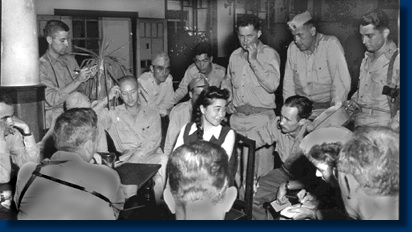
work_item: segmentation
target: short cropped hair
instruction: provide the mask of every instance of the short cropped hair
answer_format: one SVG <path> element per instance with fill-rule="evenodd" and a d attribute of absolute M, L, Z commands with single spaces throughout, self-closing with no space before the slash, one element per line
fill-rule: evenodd
<path fill-rule="evenodd" d="M 383 10 L 377 9 L 368 13 L 367 13 L 361 17 L 360 23 L 362 26 L 366 26 L 370 24 L 374 25 L 375 29 L 382 31 L 382 30 L 390 28 L 389 27 L 389 19 L 387 15 Z"/>
<path fill-rule="evenodd" d="M 67 151 L 74 151 L 83 146 L 88 140 L 95 141 L 96 136 L 97 120 L 97 115 L 92 109 L 88 108 L 74 108 L 68 110 L 59 116 L 56 120 L 53 136 L 55 142 L 55 146 L 58 150 Z"/>
<path fill-rule="evenodd" d="M 261 29 L 260 26 L 260 20 L 257 16 L 253 15 L 244 15 L 238 19 L 237 26 L 237 30 L 239 30 L 239 27 L 245 27 L 251 25 L 253 25 L 255 30 L 257 31 Z"/>
<path fill-rule="evenodd" d="M 338 162 L 338 171 L 343 173 L 352 174 L 366 194 L 374 196 L 391 196 L 399 193 L 399 134 L 388 127 L 362 127 L 355 131 L 352 138 L 344 145 L 341 151 Z"/>
<path fill-rule="evenodd" d="M 194 54 L 195 56 L 199 55 L 206 54 L 209 56 L 207 57 L 212 57 L 212 48 L 210 43 L 206 42 L 199 42 L 194 49 Z"/>
<path fill-rule="evenodd" d="M 64 31 L 66 32 L 70 30 L 67 24 L 59 20 L 52 20 L 48 21 L 43 31 L 44 32 L 44 36 L 46 37 L 51 36 L 49 37 L 54 37 L 54 35 L 60 31 Z"/>
<path fill-rule="evenodd" d="M 156 61 L 161 58 L 164 58 L 165 60 L 165 62 L 170 62 L 170 58 L 167 52 L 163 51 L 162 51 L 160 52 L 159 52 L 153 55 L 152 58 L 152 64 L 155 65 Z"/>
<path fill-rule="evenodd" d="M 298 114 L 299 120 L 302 119 L 307 119 L 311 116 L 313 108 L 313 102 L 306 97 L 297 95 L 295 95 L 290 97 L 285 100 L 284 106 L 292 107 L 296 107 L 298 110 Z"/>
<path fill-rule="evenodd" d="M 0 103 L 3 103 L 7 105 L 12 106 L 13 104 L 13 102 L 9 95 L 5 94 L 0 94 Z"/>
<path fill-rule="evenodd" d="M 170 157 L 167 166 L 167 172 L 169 179 L 170 188 L 173 195 L 179 199 L 180 203 L 184 206 L 192 202 L 199 200 L 208 199 L 212 200 L 212 203 L 218 203 L 222 198 L 228 186 L 229 166 L 228 157 L 224 149 L 220 146 L 207 141 L 197 141 L 189 144 L 184 144 L 175 150 Z"/>
<path fill-rule="evenodd" d="M 137 87 L 138 85 L 138 83 L 137 78 L 131 75 L 128 75 L 124 76 L 118 79 L 119 86 L 123 83 L 129 81 L 133 82 L 134 84 L 135 82 Z"/>

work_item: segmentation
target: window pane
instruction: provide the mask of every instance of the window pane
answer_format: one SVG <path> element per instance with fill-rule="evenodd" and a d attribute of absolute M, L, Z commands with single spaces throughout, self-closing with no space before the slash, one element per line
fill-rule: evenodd
<path fill-rule="evenodd" d="M 85 48 L 85 41 L 83 40 L 78 40 L 72 39 L 72 44 L 78 46 L 78 47 L 82 47 Z"/>
<path fill-rule="evenodd" d="M 87 26 L 87 37 L 90 38 L 99 38 L 99 33 L 98 22 L 96 21 L 88 21 L 86 22 Z"/>
<path fill-rule="evenodd" d="M 85 36 L 85 28 L 84 21 L 74 21 L 72 22 L 73 32 L 73 38 L 84 38 Z"/>
<path fill-rule="evenodd" d="M 157 24 L 156 23 L 152 23 L 151 27 L 152 25 L 152 32 L 151 37 L 157 37 Z"/>
<path fill-rule="evenodd" d="M 93 50 L 98 50 L 99 48 L 98 39 L 90 39 L 92 40 L 87 40 L 87 48 Z"/>

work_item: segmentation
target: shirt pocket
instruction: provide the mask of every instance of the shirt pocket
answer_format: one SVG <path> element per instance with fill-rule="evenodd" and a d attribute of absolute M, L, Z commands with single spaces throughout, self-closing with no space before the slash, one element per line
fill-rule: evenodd
<path fill-rule="evenodd" d="M 371 81 L 370 85 L 370 91 L 373 98 L 377 98 L 382 97 L 382 93 L 383 87 L 387 84 L 387 80 L 386 73 L 387 73 L 386 69 L 382 69 L 378 70 L 370 72 Z"/>
<path fill-rule="evenodd" d="M 322 85 L 328 85 L 332 84 L 332 79 L 331 74 L 328 67 L 327 62 L 319 62 L 314 65 L 314 73 L 317 80 L 313 80 Z"/>
<path fill-rule="evenodd" d="M 237 70 L 231 70 L 231 79 L 233 87 L 237 89 L 241 86 L 241 80 L 243 73 L 242 75 L 241 71 Z"/>

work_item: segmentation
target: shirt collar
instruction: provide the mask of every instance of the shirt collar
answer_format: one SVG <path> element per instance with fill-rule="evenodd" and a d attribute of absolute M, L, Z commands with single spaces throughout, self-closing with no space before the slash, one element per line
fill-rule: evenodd
<path fill-rule="evenodd" d="M 75 152 L 61 151 L 56 151 L 58 152 L 54 153 L 50 159 L 53 160 L 67 160 L 77 162 L 84 162 L 84 161 L 79 154 Z"/>
<path fill-rule="evenodd" d="M 391 58 L 393 53 L 397 50 L 396 44 L 391 40 L 387 40 L 387 42 L 377 51 L 373 53 L 368 51 L 367 50 L 366 55 L 372 58 L 372 57 L 376 57 L 374 58 L 380 57 L 383 53 L 389 59 Z"/>
<path fill-rule="evenodd" d="M 213 136 L 217 139 L 219 138 L 220 132 L 219 128 L 223 127 L 220 125 L 216 127 L 214 127 L 211 129 L 212 135 Z M 189 132 L 189 135 L 191 135 L 195 132 L 197 131 L 197 127 L 195 123 L 193 123 L 191 128 Z"/>
<path fill-rule="evenodd" d="M 67 66 L 67 61 L 68 63 L 66 56 L 64 55 L 59 55 L 57 59 L 53 57 L 50 53 L 50 50 L 47 50 L 46 55 L 47 59 L 53 64 L 55 64 L 57 62 L 61 63 L 63 66 Z"/>
<path fill-rule="evenodd" d="M 320 42 L 323 37 L 324 36 L 320 33 L 316 33 L 316 36 L 314 45 L 314 49 L 315 50 L 311 51 L 309 49 L 305 51 L 302 52 L 308 55 L 310 55 L 314 53 L 315 53 Z"/>

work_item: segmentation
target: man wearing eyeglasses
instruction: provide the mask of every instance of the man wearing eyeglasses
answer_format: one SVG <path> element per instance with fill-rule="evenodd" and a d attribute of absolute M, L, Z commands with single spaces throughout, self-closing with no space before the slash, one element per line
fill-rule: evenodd
<path fill-rule="evenodd" d="M 150 71 L 144 73 L 138 78 L 139 90 L 139 99 L 141 104 L 148 106 L 154 109 L 159 112 L 162 117 L 168 115 L 169 111 L 174 105 L 173 98 L 174 93 L 173 86 L 173 78 L 170 74 L 170 58 L 166 52 L 162 51 L 154 55 L 152 59 L 152 64 L 150 67 Z"/>
<path fill-rule="evenodd" d="M 194 63 L 190 65 L 186 71 L 184 76 L 180 83 L 178 88 L 175 92 L 174 97 L 174 103 L 177 104 L 188 92 L 188 86 L 191 81 L 195 78 L 199 76 L 205 78 L 210 86 L 215 86 L 220 87 L 223 79 L 225 78 L 226 69 L 218 64 L 212 63 L 213 61 L 211 46 L 208 42 L 200 42 L 194 49 L 195 54 Z"/>
<path fill-rule="evenodd" d="M 19 167 L 28 162 L 40 162 L 40 152 L 28 124 L 14 116 L 14 109 L 12 100 L 8 95 L 0 94 L 0 183 L 7 183 L 14 177 L 12 173 L 12 167 L 16 165 Z"/>

